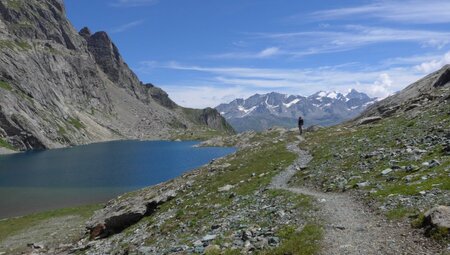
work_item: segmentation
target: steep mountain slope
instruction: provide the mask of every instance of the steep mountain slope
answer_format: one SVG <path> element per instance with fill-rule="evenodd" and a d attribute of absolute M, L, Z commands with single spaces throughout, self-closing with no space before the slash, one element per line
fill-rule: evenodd
<path fill-rule="evenodd" d="M 255 130 L 260 131 L 274 126 L 291 127 L 295 127 L 298 116 L 303 116 L 306 121 L 306 126 L 315 125 L 320 125 L 327 126 L 337 124 L 341 122 L 355 117 L 365 109 L 369 105 L 374 103 L 377 100 L 355 90 L 352 90 L 344 96 L 342 93 L 320 91 L 308 97 L 297 96 L 272 93 L 262 95 L 258 94 L 252 96 L 247 99 L 237 99 L 228 104 L 222 104 L 216 107 L 237 131 Z"/>
<path fill-rule="evenodd" d="M 19 150 L 53 148 L 106 140 L 130 138 L 150 139 L 169 138 L 175 133 L 213 131 L 229 133 L 234 132 L 216 110 L 209 109 L 201 110 L 185 109 L 172 102 L 164 91 L 150 84 L 144 85 L 128 67 L 108 35 L 104 32 L 91 33 L 86 27 L 78 33 L 66 18 L 63 2 L 59 0 L 30 1 L 0 0 L 0 146 L 13 148 Z"/>
<path fill-rule="evenodd" d="M 415 108 L 419 110 L 423 108 L 438 104 L 447 104 L 449 99 L 450 69 L 450 65 L 447 65 L 435 72 L 430 74 L 418 81 L 412 84 L 400 92 L 389 97 L 371 106 L 359 116 L 358 120 L 368 117 L 373 116 L 389 117 L 409 111 Z"/>

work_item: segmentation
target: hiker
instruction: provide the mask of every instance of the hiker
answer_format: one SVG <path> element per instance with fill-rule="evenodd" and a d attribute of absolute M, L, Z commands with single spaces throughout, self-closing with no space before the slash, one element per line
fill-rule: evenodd
<path fill-rule="evenodd" d="M 298 122 L 298 126 L 300 134 L 301 136 L 302 134 L 302 126 L 304 125 L 304 121 L 302 117 L 300 116 L 299 115 Z"/>

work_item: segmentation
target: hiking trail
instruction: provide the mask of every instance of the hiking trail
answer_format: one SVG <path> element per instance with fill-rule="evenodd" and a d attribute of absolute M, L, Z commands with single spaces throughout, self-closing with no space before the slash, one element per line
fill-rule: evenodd
<path fill-rule="evenodd" d="M 294 176 L 296 172 L 307 167 L 309 162 L 314 158 L 308 152 L 299 148 L 298 143 L 288 144 L 288 150 L 297 154 L 298 156 L 294 163 L 285 170 L 273 178 L 270 188 L 287 190 L 297 194 L 301 194 L 313 197 L 319 202 L 319 217 L 325 221 L 324 226 L 324 235 L 322 247 L 322 254 L 331 255 L 337 255 L 346 254 L 350 255 L 357 254 L 365 255 L 374 254 L 437 254 L 436 245 L 434 242 L 424 237 L 412 230 L 409 226 L 404 223 L 391 222 L 378 215 L 370 211 L 363 205 L 347 193 L 327 193 L 304 187 L 290 187 L 288 184 L 289 180 Z M 303 139 L 304 138 L 300 138 L 300 143 Z"/>

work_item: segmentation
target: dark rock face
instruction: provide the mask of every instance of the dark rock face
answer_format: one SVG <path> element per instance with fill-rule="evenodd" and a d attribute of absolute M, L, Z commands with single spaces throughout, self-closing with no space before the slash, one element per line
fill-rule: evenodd
<path fill-rule="evenodd" d="M 53 0 L 8 1 L 0 0 L 0 138 L 20 150 L 51 148 L 124 138 L 155 139 L 168 139 L 174 130 L 183 129 L 213 128 L 191 120 L 192 116 L 185 114 L 184 110 L 173 102 L 163 90 L 153 86 L 144 86 L 123 60 L 118 49 L 105 32 L 92 33 L 87 27 L 77 32 L 67 19 L 62 1 Z M 191 113 L 197 117 L 202 115 L 202 110 L 196 110 Z M 173 126 L 174 122 L 181 124 Z"/>

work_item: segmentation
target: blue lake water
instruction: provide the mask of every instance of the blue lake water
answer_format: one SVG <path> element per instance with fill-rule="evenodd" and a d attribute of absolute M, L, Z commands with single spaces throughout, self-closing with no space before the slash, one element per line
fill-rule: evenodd
<path fill-rule="evenodd" d="M 193 147 L 197 142 L 141 141 L 118 141 L 114 142 L 101 143 L 56 150 L 38 151 L 10 155 L 0 156 L 0 218 L 22 215 L 35 212 L 64 207 L 93 203 L 103 202 L 125 192 L 156 184 L 176 177 L 187 171 L 197 168 L 215 159 L 234 152 L 235 148 L 220 148 L 216 147 L 198 148 Z"/>

